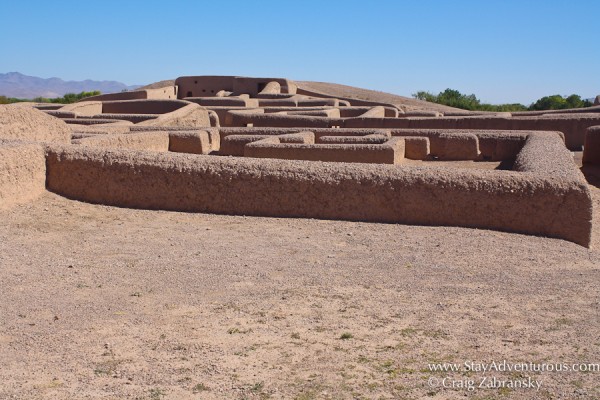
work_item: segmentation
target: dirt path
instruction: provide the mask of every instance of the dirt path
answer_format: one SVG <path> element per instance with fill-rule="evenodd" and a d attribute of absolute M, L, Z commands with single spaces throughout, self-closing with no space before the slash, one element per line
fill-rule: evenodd
<path fill-rule="evenodd" d="M 41 398 L 221 399 L 264 398 L 280 399 L 419 398 L 599 398 L 599 373 L 495 373 L 495 377 L 517 379 L 530 375 L 543 382 L 539 389 L 441 389 L 438 384 L 445 377 L 480 379 L 479 373 L 431 373 L 426 364 L 436 362 L 495 361 L 547 363 L 600 363 L 599 311 L 600 253 L 560 240 L 480 230 L 309 220 L 240 217 L 130 210 L 79 203 L 48 194 L 38 202 L 0 213 L 0 398 L 36 399 Z M 600 192 L 593 188 L 597 213 L 600 208 Z M 427 386 L 430 378 L 437 378 L 437 388 Z M 600 248 L 597 234 L 594 248 Z"/>

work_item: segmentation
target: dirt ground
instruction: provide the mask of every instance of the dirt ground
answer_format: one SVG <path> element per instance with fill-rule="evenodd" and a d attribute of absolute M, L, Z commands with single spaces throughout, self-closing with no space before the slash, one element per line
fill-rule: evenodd
<path fill-rule="evenodd" d="M 447 362 L 462 363 L 600 363 L 600 237 L 600 190 L 591 185 L 595 202 L 595 251 L 561 240 L 482 230 L 298 219 L 281 219 L 133 210 L 80 203 L 49 194 L 35 202 L 0 213 L 0 399 L 353 399 L 463 399 L 567 399 L 600 397 L 600 372 L 431 372 L 427 364 Z M 539 380 L 541 388 L 443 388 L 471 378 L 478 387 L 483 376 L 506 381 Z"/>

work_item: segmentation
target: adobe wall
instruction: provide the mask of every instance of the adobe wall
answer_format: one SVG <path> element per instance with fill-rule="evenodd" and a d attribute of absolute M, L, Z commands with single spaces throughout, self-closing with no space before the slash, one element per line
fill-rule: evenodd
<path fill-rule="evenodd" d="M 353 117 L 357 117 L 362 115 L 369 111 L 373 107 L 366 107 L 355 106 L 351 107 L 339 107 L 341 118 Z M 381 106 L 385 109 L 383 117 L 388 118 L 398 118 L 400 114 L 399 113 L 397 108 L 385 107 Z"/>
<path fill-rule="evenodd" d="M 290 115 L 290 116 L 278 114 L 268 114 L 253 112 L 252 113 L 240 111 L 229 111 L 225 119 L 230 123 L 226 126 L 241 127 L 245 127 L 251 124 L 255 127 L 283 127 L 328 128 L 335 125 L 342 126 L 344 119 L 340 119 L 320 117 Z"/>
<path fill-rule="evenodd" d="M 196 130 L 192 131 L 177 131 L 169 132 L 169 146 L 168 150 L 172 152 L 188 153 L 193 154 L 209 154 L 220 150 L 220 134 L 215 130 Z"/>
<path fill-rule="evenodd" d="M 73 112 L 78 115 L 87 116 L 93 116 L 102 113 L 103 109 L 102 102 L 100 101 L 81 101 L 76 103 L 66 105 L 60 108 L 58 111 L 65 112 Z"/>
<path fill-rule="evenodd" d="M 584 143 L 586 129 L 591 126 L 600 125 L 600 115 L 592 114 L 584 114 L 558 115 L 538 117 L 515 117 L 511 118 L 495 117 L 454 117 L 420 118 L 409 117 L 405 118 L 376 118 L 363 116 L 351 118 L 333 118 L 329 119 L 316 117 L 287 116 L 278 114 L 267 114 L 247 113 L 241 114 L 232 111 L 231 124 L 226 126 L 243 127 L 251 124 L 255 127 L 289 127 L 324 128 L 336 126 L 348 128 L 419 129 L 454 129 L 487 130 L 513 130 L 562 131 L 565 136 L 565 145 L 572 150 L 580 150 Z"/>
<path fill-rule="evenodd" d="M 274 81 L 270 81 L 257 95 L 274 95 L 281 94 L 281 84 L 278 82 Z"/>
<path fill-rule="evenodd" d="M 244 97 L 232 96 L 227 97 L 186 97 L 185 100 L 191 102 L 207 107 L 258 107 L 259 103 L 257 99 L 252 99 Z"/>
<path fill-rule="evenodd" d="M 156 89 L 144 89 L 147 95 L 147 99 L 177 99 L 177 86 L 170 86 Z"/>
<path fill-rule="evenodd" d="M 147 133 L 135 133 L 121 134 L 99 135 L 73 140 L 73 144 L 76 144 L 89 147 L 101 148 L 122 149 L 134 150 L 155 151 L 165 152 L 169 150 L 169 134 L 165 132 L 151 132 Z"/>
<path fill-rule="evenodd" d="M 392 138 L 382 144 L 307 144 L 281 143 L 279 137 L 271 137 L 247 144 L 244 148 L 244 157 L 263 158 L 271 158 L 289 160 L 301 160 L 331 162 L 359 163 L 399 164 L 404 158 L 404 140 L 400 138 Z"/>
<path fill-rule="evenodd" d="M 348 128 L 403 128 L 454 129 L 502 130 L 559 131 L 564 133 L 566 146 L 572 150 L 580 150 L 584 143 L 586 129 L 591 126 L 600 125 L 600 116 L 585 116 L 574 114 L 569 116 L 521 117 L 506 118 L 490 117 L 471 117 L 405 118 L 362 119 L 358 118 L 344 120 L 344 126 Z"/>
<path fill-rule="evenodd" d="M 43 112 L 49 115 L 60 119 L 71 118 L 76 118 L 77 114 L 76 113 L 71 111 L 51 110 L 44 110 Z"/>
<path fill-rule="evenodd" d="M 372 135 L 358 136 L 321 136 L 318 143 L 327 144 L 382 144 L 390 139 L 390 135 L 380 134 L 370 134 Z"/>
<path fill-rule="evenodd" d="M 99 125 L 122 126 L 128 126 L 134 124 L 130 121 L 118 119 L 102 118 L 93 118 L 95 117 L 87 118 L 79 117 L 77 118 L 71 118 L 63 119 L 64 122 L 72 126 L 75 125 L 88 125 L 86 126 L 95 125 Z M 73 128 L 77 130 L 79 128 Z"/>
<path fill-rule="evenodd" d="M 212 106 L 208 106 L 207 109 L 211 112 L 215 113 L 219 122 L 220 126 L 228 126 L 227 112 L 232 111 L 244 111 L 246 107 Z M 215 125 L 211 123 L 211 126 L 215 126 Z"/>
<path fill-rule="evenodd" d="M 48 150 L 47 167 L 47 186 L 49 190 L 69 198 L 96 203 L 135 208 L 279 217 L 298 217 L 428 225 L 446 225 L 500 230 L 562 238 L 586 246 L 590 245 L 591 225 L 591 200 L 586 183 L 566 178 L 553 178 L 537 172 L 524 172 L 405 167 L 369 164 L 317 163 L 269 159 L 251 159 L 124 151 L 111 151 L 70 146 L 53 146 Z"/>
<path fill-rule="evenodd" d="M 239 77 L 235 77 L 233 83 L 233 92 L 237 94 L 248 94 L 254 97 L 258 94 L 271 82 L 277 82 L 280 86 L 280 93 L 286 93 L 295 94 L 297 90 L 297 86 L 290 80 L 282 78 L 261 78 Z"/>
<path fill-rule="evenodd" d="M 156 119 L 154 119 L 138 123 L 137 125 L 147 127 L 151 126 L 162 127 L 184 127 L 194 129 L 198 129 L 204 127 L 211 127 L 211 120 L 207 109 L 193 103 L 187 103 L 187 105 L 168 113 L 159 115 Z"/>
<path fill-rule="evenodd" d="M 210 97 L 215 96 L 221 91 L 233 92 L 235 94 L 249 94 L 254 97 L 272 81 L 279 82 L 282 93 L 296 93 L 296 85 L 290 80 L 278 78 L 250 78 L 231 76 L 184 76 L 176 79 L 175 84 L 178 88 L 177 96 L 181 99 L 188 97 Z"/>
<path fill-rule="evenodd" d="M 36 198 L 45 192 L 46 170 L 46 161 L 44 148 L 41 144 L 21 142 L 9 142 L 0 140 L 0 209 L 6 209 L 18 204 L 26 203 Z"/>
<path fill-rule="evenodd" d="M 243 157 L 246 144 L 250 143 L 267 138 L 271 137 L 271 135 L 253 135 L 250 134 L 246 135 L 229 135 L 221 139 L 221 147 L 218 154 L 229 156 Z"/>
<path fill-rule="evenodd" d="M 94 96 L 87 97 L 79 101 L 113 101 L 134 100 L 138 100 L 147 99 L 147 93 L 144 91 L 125 91 L 127 92 L 122 92 L 102 94 Z"/>
<path fill-rule="evenodd" d="M 283 135 L 298 134 L 303 132 L 302 130 L 267 128 L 262 129 L 258 128 L 251 129 L 250 132 L 239 129 L 234 128 L 230 129 L 220 129 L 219 135 L 221 136 L 221 145 L 220 154 L 232 156 L 243 157 L 246 144 L 279 135 Z M 329 129 L 316 133 L 311 130 L 313 137 L 313 143 L 329 143 L 322 140 L 325 137 L 332 138 L 330 142 L 341 143 L 339 141 L 335 142 L 335 138 L 342 138 L 343 143 L 347 143 L 352 136 L 323 136 L 329 134 L 334 135 L 338 132 L 333 132 Z M 340 133 L 350 135 L 354 133 L 356 139 L 364 141 L 364 138 L 369 136 L 382 137 L 388 139 L 392 137 L 389 131 L 373 130 L 365 132 L 344 132 Z"/>
<path fill-rule="evenodd" d="M 223 127 L 218 130 L 223 138 L 229 135 L 255 134 L 266 135 L 278 135 L 299 132 L 307 129 L 296 127 L 255 127 L 251 128 L 237 127 Z M 388 129 L 370 128 L 359 128 L 355 129 L 343 128 L 336 129 L 326 128 L 314 128 L 314 127 L 307 130 L 309 130 L 314 133 L 317 142 L 321 136 L 363 136 L 371 134 L 380 134 L 391 135 L 392 130 Z"/>
<path fill-rule="evenodd" d="M 537 133 L 533 133 L 528 136 L 522 149 L 517 155 L 513 168 L 516 171 L 537 173 L 552 177 L 556 179 L 568 181 L 576 181 L 586 186 L 586 181 L 584 176 L 575 163 L 571 152 L 562 145 L 561 141 L 554 136 Z"/>
<path fill-rule="evenodd" d="M 126 124 L 120 124 L 98 125 L 70 125 L 73 132 L 72 139 L 75 139 L 81 137 L 81 135 L 88 136 L 108 134 L 117 134 L 126 133 L 130 132 L 131 123 Z"/>
<path fill-rule="evenodd" d="M 595 164 L 600 165 L 600 126 L 594 126 L 587 129 L 585 142 L 583 156 L 583 164 Z"/>
<path fill-rule="evenodd" d="M 93 116 L 93 119 L 111 120 L 128 121 L 134 123 L 132 124 L 137 124 L 141 122 L 157 119 L 160 114 L 131 114 L 121 113 L 115 114 L 107 113 L 104 113 Z"/>
<path fill-rule="evenodd" d="M 421 137 L 428 138 L 427 142 L 420 142 L 416 139 L 406 140 L 406 157 L 413 159 L 423 159 L 431 153 L 441 159 L 445 159 L 449 154 L 458 152 L 457 158 L 473 159 L 479 152 L 478 160 L 499 161 L 514 159 L 523 146 L 527 137 L 531 134 L 536 133 L 553 136 L 558 136 L 560 141 L 564 143 L 564 135 L 560 132 L 523 131 L 485 130 L 474 130 L 466 129 L 462 130 L 446 129 L 388 129 L 366 128 L 309 128 L 315 135 L 318 144 L 323 136 L 362 136 L 376 134 L 391 135 L 405 137 Z M 302 131 L 304 128 L 274 127 L 258 127 L 250 128 L 226 127 L 219 130 L 222 138 L 226 138 L 230 135 L 278 135 Z M 461 141 L 453 143 L 452 136 L 459 134 L 466 134 L 469 139 L 465 139 L 466 143 L 461 144 Z M 477 138 L 478 150 L 476 150 L 473 135 Z M 447 135 L 440 139 L 440 135 Z"/>
<path fill-rule="evenodd" d="M 190 104 L 190 102 L 179 100 L 129 100 L 125 101 L 109 101 L 103 102 L 102 113 L 113 114 L 163 114 L 171 112 Z"/>
<path fill-rule="evenodd" d="M 591 114 L 600 112 L 600 107 L 596 106 L 580 108 L 569 109 L 553 110 L 530 111 L 516 112 L 511 112 L 512 116 L 537 116 L 563 114 Z"/>
<path fill-rule="evenodd" d="M 88 97 L 79 101 L 106 101 L 129 100 L 158 99 L 177 99 L 176 86 L 172 86 L 170 87 L 165 87 L 157 89 L 146 89 L 104 94 Z"/>
<path fill-rule="evenodd" d="M 319 110 L 304 110 L 301 108 L 297 110 L 287 111 L 280 111 L 279 113 L 290 115 L 301 115 L 321 117 L 334 118 L 340 118 L 340 113 L 339 109 L 335 108 L 331 108 Z"/>

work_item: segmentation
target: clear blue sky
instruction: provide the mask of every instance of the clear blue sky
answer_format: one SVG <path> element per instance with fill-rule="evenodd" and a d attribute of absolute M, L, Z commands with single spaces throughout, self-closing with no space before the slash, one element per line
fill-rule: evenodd
<path fill-rule="evenodd" d="M 293 79 L 337 82 L 409 96 L 419 90 L 438 92 L 450 87 L 492 103 L 519 102 L 527 104 L 544 95 L 577 93 L 585 98 L 600 95 L 600 0 L 495 0 L 410 0 L 349 0 L 161 1 L 147 0 L 61 1 L 1 0 L 0 25 L 4 29 L 0 39 L 0 72 L 16 71 L 45 78 L 54 76 L 69 80 L 117 80 L 129 84 L 145 84 L 184 75 L 237 75 L 287 77 Z"/>

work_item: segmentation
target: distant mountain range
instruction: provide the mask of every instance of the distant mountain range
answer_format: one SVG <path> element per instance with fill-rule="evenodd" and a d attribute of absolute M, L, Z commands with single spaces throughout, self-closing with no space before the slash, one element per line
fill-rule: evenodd
<path fill-rule="evenodd" d="M 120 92 L 124 90 L 132 90 L 141 86 L 139 85 L 129 86 L 123 83 L 115 81 L 95 81 L 91 80 L 77 81 L 65 81 L 59 78 L 50 78 L 46 79 L 38 77 L 24 75 L 18 72 L 11 72 L 7 73 L 0 73 L 0 95 L 17 98 L 32 99 L 36 97 L 40 97 L 50 98 L 61 97 L 67 93 L 79 93 L 83 91 L 93 91 L 97 90 L 103 93 L 107 93 Z"/>

